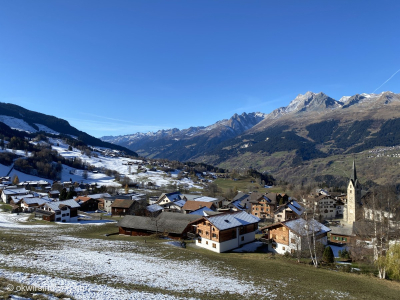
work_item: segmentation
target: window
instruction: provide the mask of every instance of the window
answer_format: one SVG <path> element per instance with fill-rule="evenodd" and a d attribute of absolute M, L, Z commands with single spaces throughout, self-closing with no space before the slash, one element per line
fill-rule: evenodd
<path fill-rule="evenodd" d="M 202 232 L 202 230 L 198 229 L 198 234 L 201 234 Z"/>
<path fill-rule="evenodd" d="M 256 216 L 259 214 L 255 213 L 255 217 Z"/>
<path fill-rule="evenodd" d="M 206 245 L 208 245 L 208 241 L 206 241 Z"/>
<path fill-rule="evenodd" d="M 285 247 L 282 247 L 282 250 L 285 250 Z"/>
<path fill-rule="evenodd" d="M 286 241 L 286 237 L 284 236 L 282 236 L 282 240 L 285 241 Z"/>
<path fill-rule="evenodd" d="M 272 239 L 276 239 L 276 234 L 272 234 Z"/>
<path fill-rule="evenodd" d="M 272 248 L 275 249 L 276 249 L 276 244 L 272 244 Z"/>
<path fill-rule="evenodd" d="M 217 238 L 217 234 L 213 233 L 212 236 L 213 238 Z"/>
<path fill-rule="evenodd" d="M 206 233 L 207 237 L 209 234 L 209 232 L 207 230 Z"/>
<path fill-rule="evenodd" d="M 295 239 L 292 238 L 291 241 L 292 244 L 295 244 Z"/>
<path fill-rule="evenodd" d="M 241 239 L 241 241 L 244 241 L 244 236 L 242 236 Z"/>
<path fill-rule="evenodd" d="M 56 218 L 56 221 L 61 221 L 61 218 Z"/>
<path fill-rule="evenodd" d="M 216 248 L 216 244 L 214 242 L 212 245 L 213 248 Z"/>
<path fill-rule="evenodd" d="M 197 239 L 197 241 L 200 245 L 201 243 L 201 238 Z"/>

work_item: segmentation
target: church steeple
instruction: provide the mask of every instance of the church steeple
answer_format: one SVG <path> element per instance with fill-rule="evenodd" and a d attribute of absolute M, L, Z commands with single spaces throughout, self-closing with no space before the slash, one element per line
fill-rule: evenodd
<path fill-rule="evenodd" d="M 353 224 L 356 220 L 356 211 L 359 206 L 361 203 L 361 188 L 359 184 L 356 171 L 355 160 L 353 160 L 353 167 L 349 182 L 347 189 L 347 198 L 346 213 L 345 220 L 349 224 Z"/>
<path fill-rule="evenodd" d="M 353 160 L 353 166 L 352 173 L 350 178 L 353 182 L 354 185 L 356 185 L 357 177 L 356 169 L 355 160 Z"/>

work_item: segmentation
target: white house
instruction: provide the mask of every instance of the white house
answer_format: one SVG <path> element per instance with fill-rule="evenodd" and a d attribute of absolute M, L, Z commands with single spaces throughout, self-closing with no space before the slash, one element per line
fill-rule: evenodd
<path fill-rule="evenodd" d="M 261 229 L 265 234 L 263 238 L 267 241 L 269 251 L 281 254 L 285 254 L 287 252 L 293 253 L 297 251 L 307 250 L 310 242 L 314 239 L 316 241 L 325 245 L 327 244 L 327 234 L 331 229 L 313 219 L 307 221 L 301 218 L 298 219 L 277 223 L 261 228 Z"/>
<path fill-rule="evenodd" d="M 50 202 L 45 204 L 44 206 L 44 210 L 47 211 L 52 212 L 55 214 L 54 219 L 55 222 L 63 222 L 76 221 L 77 219 L 77 211 L 80 206 L 75 200 L 71 199 L 70 200 L 58 201 Z"/>
<path fill-rule="evenodd" d="M 48 198 L 41 198 L 33 197 L 35 198 L 26 197 L 28 198 L 24 198 L 21 202 L 21 207 L 24 213 L 25 212 L 31 212 L 35 210 L 37 208 L 44 207 L 44 204 L 51 202 L 52 201 Z"/>
<path fill-rule="evenodd" d="M 4 203 L 10 203 L 11 197 L 13 196 L 17 196 L 26 195 L 30 192 L 24 188 L 8 187 L 4 189 L 3 190 L 1 196 L 2 199 Z"/>
<path fill-rule="evenodd" d="M 238 211 L 236 212 L 231 212 L 208 216 L 204 216 L 200 219 L 192 222 L 192 226 L 194 226 L 197 236 L 196 245 L 203 248 L 219 253 L 228 251 L 239 247 L 244 244 L 251 242 L 255 240 L 255 233 L 258 228 L 259 218 L 244 211 Z"/>

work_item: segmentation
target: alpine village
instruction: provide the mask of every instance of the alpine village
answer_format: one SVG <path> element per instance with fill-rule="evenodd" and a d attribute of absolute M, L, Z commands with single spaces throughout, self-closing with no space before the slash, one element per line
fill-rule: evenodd
<path fill-rule="evenodd" d="M 354 106 L 370 105 L 393 111 L 400 105 L 400 94 L 387 93 L 355 95 L 345 102 L 333 100 L 323 93 L 300 95 L 287 107 L 267 115 L 259 113 L 238 115 L 206 128 L 190 129 L 198 139 L 211 136 L 210 131 L 219 131 L 221 140 L 200 153 L 195 149 L 189 160 L 183 158 L 187 153 L 177 151 L 188 146 L 180 142 L 175 149 L 156 145 L 186 134 L 179 131 L 152 133 L 152 137 L 144 136 L 140 147 L 137 137 L 130 146 L 119 137 L 120 144 L 110 137 L 98 139 L 77 130 L 62 119 L 27 110 L 16 105 L 0 103 L 1 153 L 0 273 L 5 283 L 52 286 L 50 290 L 38 295 L 26 292 L 27 299 L 45 299 L 49 294 L 58 299 L 73 299 L 77 289 L 85 290 L 85 299 L 97 299 L 100 289 L 108 297 L 115 292 L 118 299 L 144 299 L 150 297 L 166 299 L 193 297 L 204 299 L 281 299 L 297 297 L 324 299 L 376 299 L 397 289 L 400 278 L 400 236 L 399 191 L 400 137 L 398 133 L 400 118 L 383 120 L 379 117 L 350 122 L 346 114 Z M 237 130 L 235 137 L 223 138 L 225 127 L 250 129 Z M 186 144 L 197 144 L 193 135 L 187 135 Z M 353 134 L 357 128 L 364 133 L 362 140 Z M 13 291 L 3 292 L 1 298 L 13 297 Z M 347 281 L 354 281 L 354 290 L 348 288 Z M 312 280 L 313 288 L 304 283 Z M 312 117 L 318 109 L 318 119 Z M 359 294 L 361 288 L 369 292 Z M 331 107 L 322 109 L 332 102 Z"/>

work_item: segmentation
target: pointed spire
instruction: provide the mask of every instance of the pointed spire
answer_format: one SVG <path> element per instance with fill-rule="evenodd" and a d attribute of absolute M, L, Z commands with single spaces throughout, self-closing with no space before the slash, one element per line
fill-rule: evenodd
<path fill-rule="evenodd" d="M 355 160 L 353 160 L 353 168 L 352 172 L 351 177 L 350 179 L 355 183 L 357 179 L 356 168 L 355 164 Z"/>

